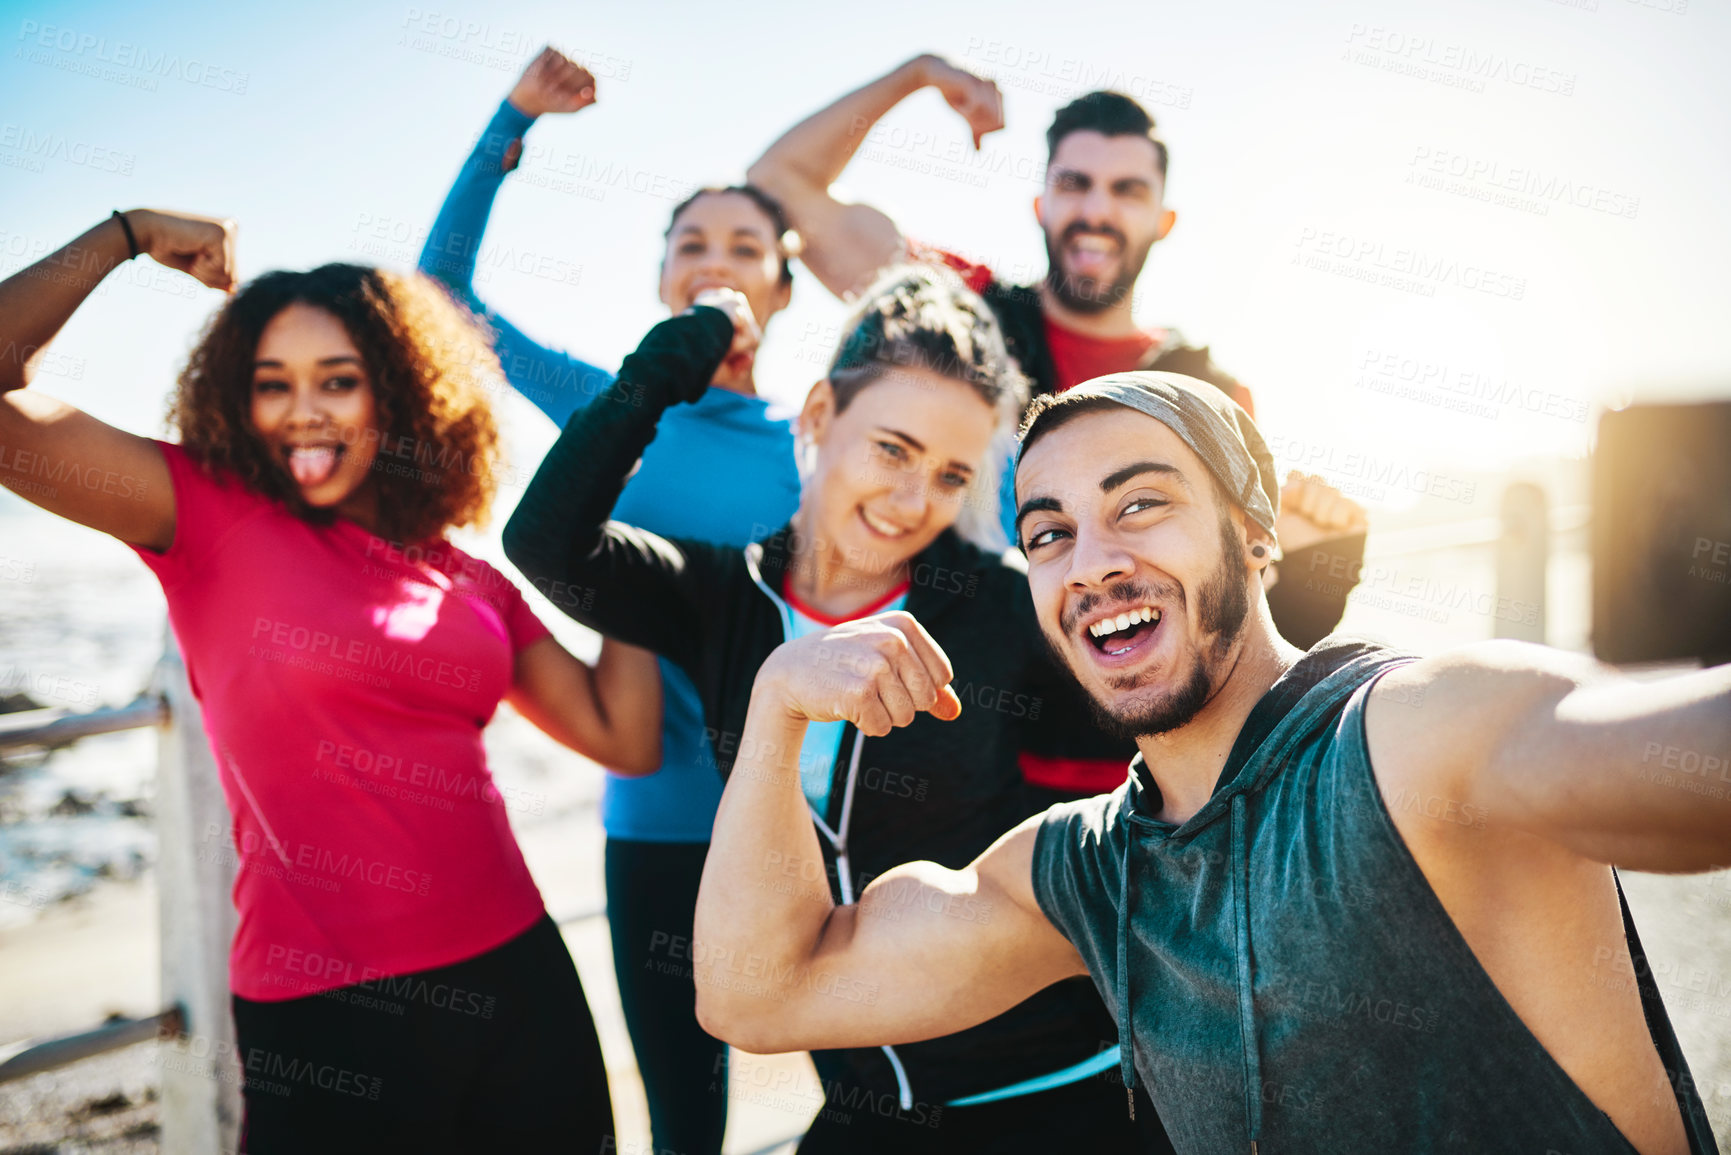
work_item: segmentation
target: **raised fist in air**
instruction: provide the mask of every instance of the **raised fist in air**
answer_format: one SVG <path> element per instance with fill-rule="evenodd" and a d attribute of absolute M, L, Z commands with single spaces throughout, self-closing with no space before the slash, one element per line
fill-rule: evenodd
<path fill-rule="evenodd" d="M 548 45 L 527 67 L 507 98 L 511 104 L 526 115 L 537 117 L 545 114 L 574 113 L 596 101 L 596 82 L 591 72 Z"/>

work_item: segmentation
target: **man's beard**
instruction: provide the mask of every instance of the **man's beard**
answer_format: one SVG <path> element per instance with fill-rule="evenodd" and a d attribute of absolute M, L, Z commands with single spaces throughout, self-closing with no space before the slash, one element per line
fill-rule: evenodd
<path fill-rule="evenodd" d="M 1173 731 L 1190 723 L 1208 703 L 1217 688 L 1211 667 L 1222 665 L 1245 626 L 1250 610 L 1250 599 L 1243 570 L 1233 562 L 1240 546 L 1230 517 L 1221 516 L 1221 557 L 1213 573 L 1204 581 L 1198 592 L 1200 625 L 1205 637 L 1212 637 L 1201 649 L 1210 651 L 1207 662 L 1201 650 L 1194 655 L 1190 669 L 1177 686 L 1150 702 L 1138 703 L 1123 713 L 1115 712 L 1089 693 L 1089 706 L 1099 727 L 1125 742 Z M 1081 598 L 1066 616 L 1065 636 L 1073 635 L 1076 622 L 1103 601 L 1154 604 L 1164 592 L 1169 605 L 1175 598 L 1181 610 L 1186 601 L 1181 587 L 1169 582 L 1153 586 L 1127 581 L 1112 585 L 1104 596 Z M 1106 678 L 1108 688 L 1115 690 L 1134 690 L 1139 683 L 1135 674 Z"/>
<path fill-rule="evenodd" d="M 1061 304 L 1073 311 L 1085 314 L 1100 313 L 1129 298 L 1143 268 L 1152 245 L 1152 240 L 1137 253 L 1132 252 L 1124 235 L 1109 226 L 1087 227 L 1078 222 L 1071 225 L 1055 240 L 1049 232 L 1045 235 L 1049 266 L 1044 283 Z M 1122 256 L 1119 277 L 1105 284 L 1096 278 L 1069 274 L 1063 271 L 1062 248 L 1071 238 L 1082 234 L 1108 236 L 1119 245 Z"/>

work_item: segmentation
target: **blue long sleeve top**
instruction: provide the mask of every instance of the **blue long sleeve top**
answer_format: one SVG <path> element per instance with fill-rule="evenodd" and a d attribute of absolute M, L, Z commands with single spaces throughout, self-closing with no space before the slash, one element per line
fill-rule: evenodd
<path fill-rule="evenodd" d="M 696 404 L 678 406 L 667 412 L 614 510 L 614 518 L 668 537 L 694 538 L 741 547 L 787 523 L 797 505 L 799 492 L 790 415 L 775 410 L 765 399 L 711 387 Z M 419 262 L 420 270 L 444 283 L 452 294 L 486 319 L 496 333 L 495 348 L 510 383 L 560 427 L 615 380 L 611 372 L 535 341 L 480 300 L 473 287 L 476 264 L 495 197 L 505 178 L 507 146 L 523 137 L 534 120 L 503 101 L 462 167 L 430 231 Z M 637 779 L 608 774 L 602 805 L 603 824 L 610 837 L 653 842 L 708 842 L 722 787 L 696 691 L 683 671 L 663 659 L 663 764 L 657 773 Z"/>

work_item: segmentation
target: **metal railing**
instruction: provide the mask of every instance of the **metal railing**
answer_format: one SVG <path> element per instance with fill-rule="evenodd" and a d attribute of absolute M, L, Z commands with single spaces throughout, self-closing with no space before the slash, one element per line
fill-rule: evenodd
<path fill-rule="evenodd" d="M 162 1149 L 186 1155 L 215 1155 L 235 1149 L 240 1118 L 239 1080 L 219 1068 L 236 1053 L 228 1001 L 227 956 L 236 918 L 230 900 L 235 860 L 233 855 L 198 853 L 195 831 L 230 828 L 229 816 L 202 725 L 202 716 L 172 638 L 147 691 L 130 704 L 81 713 L 51 708 L 0 715 L 0 754 L 23 749 L 55 749 L 91 736 L 147 727 L 160 729 L 156 812 L 163 1010 L 145 1018 L 111 1020 L 92 1029 L 27 1044 L 0 1062 L 0 1085 L 151 1039 L 202 1042 L 206 1058 L 162 1067 L 161 1128 Z M 1542 607 L 1536 626 L 1528 624 L 1516 636 L 1543 642 L 1546 632 L 1543 599 L 1551 537 L 1586 525 L 1587 507 L 1567 507 L 1551 518 L 1541 489 L 1513 484 L 1505 491 L 1500 519 L 1478 519 L 1375 535 L 1365 563 L 1445 549 L 1496 546 L 1498 595 L 1519 596 Z M 606 915 L 604 905 L 557 919 L 564 927 Z"/>
<path fill-rule="evenodd" d="M 197 855 L 194 845 L 195 820 L 217 821 L 227 830 L 226 809 L 202 728 L 202 715 L 171 639 L 145 693 L 131 704 L 77 714 L 62 710 L 36 710 L 0 716 L 0 753 L 29 749 L 53 749 L 96 735 L 149 727 L 158 728 L 157 805 L 161 1011 L 148 1017 L 107 1022 L 85 1031 L 31 1043 L 0 1064 L 0 1085 L 151 1039 L 197 1043 L 188 1049 L 206 1056 L 161 1067 L 160 1124 L 163 1150 L 214 1155 L 236 1149 L 240 1117 L 239 1081 L 218 1068 L 221 1056 L 233 1061 L 233 1028 L 227 1005 L 226 953 L 233 930 L 225 855 Z"/>
<path fill-rule="evenodd" d="M 0 754 L 15 749 L 41 748 L 50 750 L 67 745 L 86 737 L 166 724 L 170 717 L 168 704 L 161 695 L 146 693 L 125 706 L 101 708 L 81 715 L 62 709 L 40 709 L 0 715 Z"/>
<path fill-rule="evenodd" d="M 159 1038 L 178 1036 L 186 1029 L 184 1010 L 177 1006 L 145 1018 L 132 1019 L 116 1016 L 93 1029 L 33 1043 L 0 1063 L 0 1084 L 25 1078 L 118 1049 Z"/>

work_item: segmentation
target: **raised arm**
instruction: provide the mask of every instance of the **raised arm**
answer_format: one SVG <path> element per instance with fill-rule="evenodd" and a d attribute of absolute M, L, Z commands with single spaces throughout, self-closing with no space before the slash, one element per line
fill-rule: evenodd
<path fill-rule="evenodd" d="M 1584 657 L 1529 644 L 1499 640 L 1419 661 L 1385 675 L 1373 693 L 1365 718 L 1373 764 L 1385 795 L 1407 790 L 1473 807 L 1486 824 L 1535 835 L 1591 861 L 1654 872 L 1699 872 L 1731 863 L 1731 665 L 1649 681 L 1629 678 Z"/>
<path fill-rule="evenodd" d="M 881 211 L 863 204 L 840 204 L 829 191 L 876 123 L 896 105 L 925 86 L 936 87 L 950 105 L 968 121 L 977 149 L 984 134 L 1003 127 L 1002 101 L 995 84 L 954 67 L 937 56 L 919 55 L 882 77 L 850 93 L 789 129 L 748 170 L 748 181 L 780 201 L 803 241 L 801 260 L 831 292 L 844 299 L 866 287 L 881 268 L 904 257 L 906 245 L 894 222 Z"/>
<path fill-rule="evenodd" d="M 953 672 L 941 650 L 909 615 L 893 612 L 785 644 L 759 670 L 737 758 L 719 809 L 699 894 L 692 948 L 699 1019 L 710 1033 L 752 1052 L 894 1044 L 938 1037 L 988 1020 L 1062 978 L 1086 973 L 1080 956 L 1038 909 L 1030 876 L 1038 817 L 1008 832 L 964 870 L 950 870 L 925 861 L 896 867 L 873 880 L 854 905 L 834 906 L 824 862 L 799 782 L 798 755 L 807 722 L 846 719 L 871 736 L 910 722 L 919 709 L 953 720 L 962 708 L 948 684 Z"/>
<path fill-rule="evenodd" d="M 159 449 L 148 439 L 117 429 L 67 404 L 28 389 L 35 363 L 77 308 L 112 269 L 133 253 L 125 230 L 129 225 L 137 251 L 225 292 L 234 286 L 234 222 L 154 210 L 134 210 L 96 225 L 69 244 L 0 282 L 0 484 L 44 509 L 136 545 L 166 550 L 174 537 L 175 507 L 168 469 Z"/>
<path fill-rule="evenodd" d="M 562 428 L 573 412 L 604 391 L 613 379 L 610 373 L 562 351 L 538 343 L 483 302 L 473 287 L 477 260 L 494 201 L 506 175 L 517 167 L 527 131 L 541 115 L 577 112 L 595 101 L 595 80 L 587 71 L 548 46 L 532 61 L 482 133 L 460 171 L 428 235 L 418 263 L 419 270 L 443 283 L 456 298 L 485 318 L 496 334 L 494 345 L 509 382 Z"/>
<path fill-rule="evenodd" d="M 617 382 L 573 416 L 543 461 L 502 533 L 506 555 L 550 601 L 568 615 L 601 633 L 687 664 L 701 648 L 702 607 L 714 592 L 704 561 L 726 550 L 670 541 L 640 529 L 608 520 L 627 479 L 653 437 L 661 414 L 674 403 L 697 400 L 736 340 L 735 322 L 720 308 L 701 306 L 656 325 L 623 364 Z"/>

